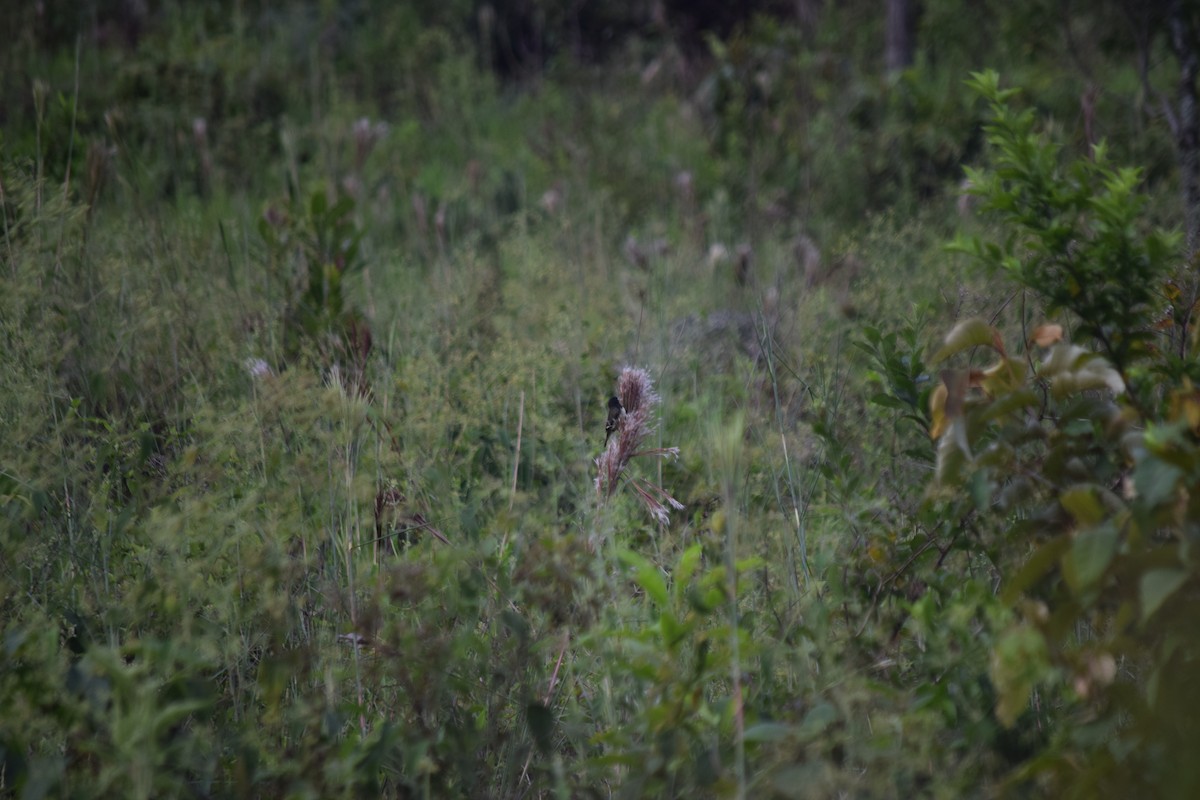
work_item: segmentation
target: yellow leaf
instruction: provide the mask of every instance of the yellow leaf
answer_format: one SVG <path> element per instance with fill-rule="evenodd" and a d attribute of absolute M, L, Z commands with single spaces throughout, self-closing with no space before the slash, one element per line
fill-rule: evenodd
<path fill-rule="evenodd" d="M 1183 411 L 1189 426 L 1193 432 L 1200 430 L 1200 401 L 1194 392 L 1183 399 Z"/>
<path fill-rule="evenodd" d="M 971 318 L 960 322 L 947 334 L 943 346 L 932 359 L 934 363 L 941 361 L 963 350 L 978 346 L 990 346 L 1004 354 L 1003 345 L 998 331 L 993 327 L 980 318 Z"/>
<path fill-rule="evenodd" d="M 945 384 L 939 384 L 930 394 L 929 402 L 931 418 L 930 435 L 932 439 L 937 440 L 945 432 L 949 421 L 945 411 L 946 401 L 948 393 Z"/>
<path fill-rule="evenodd" d="M 1200 391 L 1195 390 L 1189 380 L 1185 379 L 1181 388 L 1172 393 L 1170 400 L 1171 420 L 1185 419 L 1190 429 L 1194 432 L 1200 432 Z"/>
<path fill-rule="evenodd" d="M 967 370 L 943 370 L 940 376 L 947 391 L 945 402 L 945 413 L 952 420 L 961 415 L 967 392 L 971 384 L 971 373 Z"/>
<path fill-rule="evenodd" d="M 1063 339 L 1064 332 L 1062 326 L 1057 324 L 1046 324 L 1035 328 L 1030 338 L 1030 343 L 1035 343 L 1041 347 L 1047 347 Z"/>
<path fill-rule="evenodd" d="M 989 396 L 994 397 L 1014 391 L 1022 385 L 1025 379 L 1026 365 L 1023 360 L 1016 358 L 1004 358 L 981 373 L 979 381 L 973 384 L 981 387 Z"/>
<path fill-rule="evenodd" d="M 973 370 L 942 370 L 941 375 L 942 382 L 931 395 L 930 401 L 934 424 L 931 429 L 931 434 L 935 440 L 948 430 L 953 430 L 955 442 L 963 453 L 969 457 L 970 453 L 969 443 L 967 439 L 965 424 L 954 425 L 955 421 L 962 418 L 966 395 L 971 385 Z"/>

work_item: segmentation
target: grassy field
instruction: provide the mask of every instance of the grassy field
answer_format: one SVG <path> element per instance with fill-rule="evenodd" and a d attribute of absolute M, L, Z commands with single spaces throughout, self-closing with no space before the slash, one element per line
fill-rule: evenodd
<path fill-rule="evenodd" d="M 259 4 L 162 4 L 128 16 L 97 3 L 77 21 L 20 10 L 0 87 L 0 265 L 0 789 L 19 797 L 789 797 L 1186 796 L 1199 779 L 1181 759 L 1198 702 L 1185 677 L 1195 664 L 1192 482 L 1197 469 L 1190 328 L 1153 304 L 1190 311 L 1193 285 L 1170 229 L 1181 221 L 1170 133 L 1128 111 L 1144 99 L 1135 61 L 1104 50 L 1109 16 L 1081 17 L 1071 55 L 1055 48 L 1061 29 L 1038 27 L 1042 3 L 991 16 L 995 36 L 966 23 L 949 3 L 928 3 L 920 30 L 928 46 L 910 70 L 886 76 L 879 62 L 882 14 L 862 2 L 828 9 L 815 28 L 764 15 L 708 40 L 654 27 L 616 38 L 605 55 L 549 47 L 539 64 L 515 69 L 475 5 Z M 1138 303 L 1103 295 L 1089 307 L 1052 266 L 1085 246 L 1096 271 L 1079 286 L 1122 285 Z M 1056 341 L 1047 319 L 1096 347 L 1067 366 L 1033 363 Z M 1008 102 L 1029 112 L 1031 156 L 994 129 Z M 1142 166 L 1127 188 L 1088 155 L 1094 125 L 1115 163 Z M 994 66 L 1024 94 L 990 104 L 973 71 Z M 1013 210 L 1027 199 L 1066 228 L 1037 228 Z M 967 237 L 1011 246 L 1024 271 Z M 1079 97 L 1103 84 L 1094 119 L 1080 112 Z M 609 396 L 626 406 L 605 445 Z M 552 3 L 541 19 L 549 43 L 557 20 Z"/>

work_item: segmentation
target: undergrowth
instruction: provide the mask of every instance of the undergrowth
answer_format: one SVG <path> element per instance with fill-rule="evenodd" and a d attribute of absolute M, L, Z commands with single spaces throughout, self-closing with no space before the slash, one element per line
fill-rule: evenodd
<path fill-rule="evenodd" d="M 863 5 L 832 9 L 815 28 L 764 15 L 698 41 L 647 25 L 598 63 L 565 14 L 538 17 L 543 63 L 528 68 L 490 6 L 376 8 L 371 4 L 222 4 L 225 14 L 168 2 L 143 18 L 95 7 L 88 39 L 31 12 L 6 56 L 7 122 L 0 140 L 0 511 L 0 788 L 23 797 L 873 797 L 1185 791 L 1195 784 L 1172 737 L 1193 732 L 1190 538 L 1195 427 L 1190 286 L 1174 239 L 1151 224 L 1172 214 L 1161 184 L 1104 158 L 1138 154 L 1159 174 L 1169 156 L 1153 131 L 1090 150 L 1062 144 L 1061 88 L 1031 80 L 1029 105 L 985 73 L 963 83 L 975 56 L 1011 60 L 1020 26 L 978 54 L 943 46 L 898 75 L 879 77 L 871 44 L 881 25 Z M 927 3 L 925 34 L 971 35 L 943 3 Z M 637 9 L 615 4 L 606 25 L 636 30 Z M 1045 75 L 1065 76 L 1059 54 L 1040 52 Z"/>

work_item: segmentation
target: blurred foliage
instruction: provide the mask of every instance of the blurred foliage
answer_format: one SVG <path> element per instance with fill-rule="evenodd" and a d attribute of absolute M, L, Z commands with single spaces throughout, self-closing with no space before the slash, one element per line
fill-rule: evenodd
<path fill-rule="evenodd" d="M 1013 110 L 1016 92 L 1000 89 L 996 73 L 974 75 L 972 85 L 992 106 L 990 163 L 971 175 L 985 206 L 1004 219 L 1005 239 L 961 239 L 954 245 L 1023 286 L 1047 313 L 1063 312 L 1065 324 L 1043 324 L 1028 332 L 1027 352 L 1010 356 L 1002 332 L 979 319 L 962 322 L 949 333 L 934 362 L 981 350 L 996 360 L 990 366 L 946 368 L 930 401 L 933 435 L 939 439 L 936 487 L 999 553 L 1004 595 L 1019 617 L 997 637 L 990 672 L 998 693 L 997 716 L 1007 726 L 1018 725 L 1032 698 L 1058 706 L 1055 734 L 1043 752 L 1011 777 L 1062 796 L 1187 796 L 1200 788 L 1200 775 L 1186 764 L 1186 742 L 1193 736 L 1198 708 L 1186 677 L 1196 669 L 1194 591 L 1197 577 L 1189 553 L 1194 528 L 1196 403 L 1190 378 L 1176 369 L 1154 369 L 1177 359 L 1194 364 L 1191 332 L 1179 331 L 1185 350 L 1177 355 L 1160 346 L 1171 338 L 1157 322 L 1170 266 L 1179 261 L 1179 237 L 1141 226 L 1136 172 L 1108 165 L 1099 146 L 1090 159 L 1062 163 L 1058 148 L 1034 132 L 1034 116 Z M 1186 324 L 1169 317 L 1169 328 Z"/>
<path fill-rule="evenodd" d="M 1175 143 L 1159 108 L 1178 81 L 1157 5 L 921 2 L 913 65 L 887 74 L 879 3 L 490 2 L 45 2 L 14 6 L 0 71 L 0 789 L 20 797 L 603 797 L 1191 796 L 1199 780 L 1186 756 L 1196 717 L 1192 493 L 1200 415 L 1195 385 L 1195 281 L 1180 264 Z M 630 491 L 598 503 L 594 470 L 613 382 L 623 364 L 646 365 L 664 402 L 648 447 L 679 445 L 680 459 L 637 468 L 687 506 L 666 524 L 650 523 Z"/>

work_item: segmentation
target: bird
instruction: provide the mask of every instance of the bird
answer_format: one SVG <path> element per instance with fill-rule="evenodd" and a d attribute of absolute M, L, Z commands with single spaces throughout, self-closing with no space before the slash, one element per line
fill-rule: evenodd
<path fill-rule="evenodd" d="M 611 396 L 608 402 L 608 410 L 607 419 L 605 425 L 606 436 L 605 441 L 606 448 L 611 435 L 617 428 L 624 411 L 620 401 L 617 396 Z"/>

